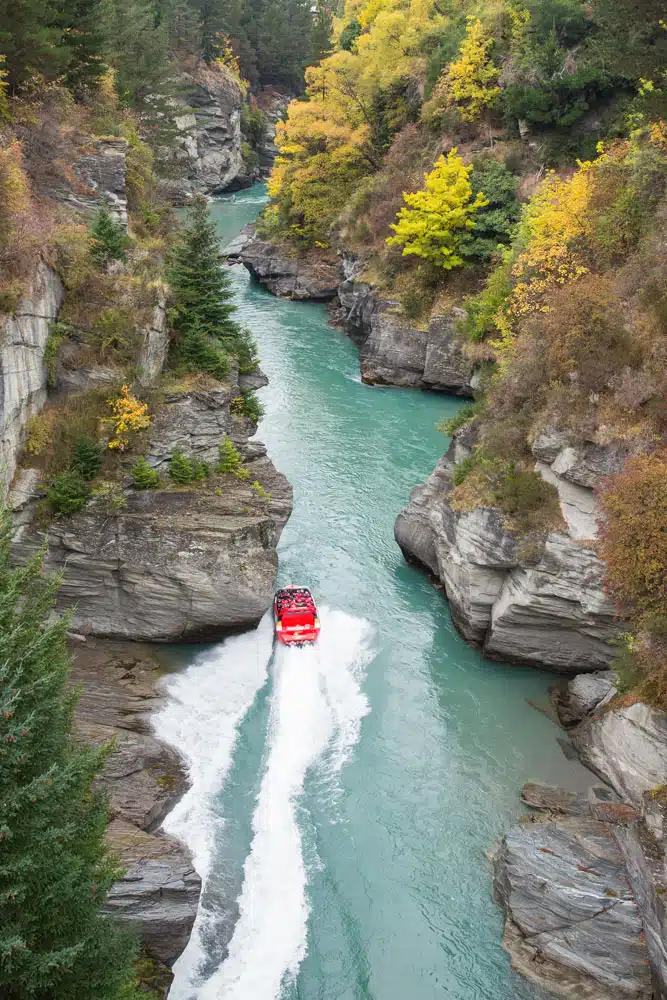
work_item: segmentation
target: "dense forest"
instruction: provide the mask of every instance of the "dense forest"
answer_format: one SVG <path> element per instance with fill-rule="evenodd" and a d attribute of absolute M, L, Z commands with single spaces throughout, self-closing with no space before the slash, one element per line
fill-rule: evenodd
<path fill-rule="evenodd" d="M 306 71 L 307 95 L 293 103 L 278 137 L 280 153 L 269 183 L 271 202 L 262 219 L 263 233 L 297 247 L 343 247 L 366 262 L 363 278 L 400 301 L 406 319 L 418 327 L 457 304 L 465 310 L 457 332 L 480 375 L 479 398 L 442 429 L 474 428 L 477 443 L 471 456 L 455 468 L 453 504 L 459 511 L 494 505 L 525 539 L 525 553 L 539 549 L 539 533 L 559 523 L 557 491 L 535 472 L 531 444 L 540 433 L 555 428 L 571 439 L 621 447 L 630 455 L 623 473 L 610 481 L 599 498 L 602 512 L 600 551 L 607 563 L 607 588 L 631 627 L 619 664 L 626 688 L 660 704 L 667 698 L 667 356 L 665 224 L 667 209 L 667 26 L 659 3 L 609 0 L 508 0 L 484 5 L 390 0 L 350 1 L 334 24 L 334 52 Z"/>

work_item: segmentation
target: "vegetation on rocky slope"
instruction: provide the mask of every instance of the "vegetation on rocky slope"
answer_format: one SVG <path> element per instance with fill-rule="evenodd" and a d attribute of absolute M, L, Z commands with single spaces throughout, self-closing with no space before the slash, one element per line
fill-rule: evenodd
<path fill-rule="evenodd" d="M 665 228 L 667 213 L 667 30 L 659 5 L 575 0 L 506 0 L 490 6 L 403 3 L 399 0 L 349 0 L 334 25 L 335 51 L 306 73 L 306 98 L 292 104 L 278 136 L 279 155 L 269 184 L 271 201 L 262 221 L 263 233 L 304 248 L 340 244 L 363 260 L 365 278 L 401 300 L 406 318 L 418 325 L 458 304 L 466 310 L 457 330 L 477 374 L 479 399 L 467 418 L 475 427 L 473 452 L 455 468 L 452 504 L 457 510 L 496 505 L 516 532 L 535 534 L 558 526 L 557 491 L 536 471 L 533 444 L 540 435 L 556 431 L 572 443 L 586 442 L 635 456 L 601 491 L 601 551 L 608 568 L 608 590 L 633 628 L 626 655 L 645 696 L 666 703 L 665 665 L 667 605 L 663 591 L 667 573 L 662 540 L 667 531 L 667 505 L 661 485 L 667 436 L 667 338 Z"/>

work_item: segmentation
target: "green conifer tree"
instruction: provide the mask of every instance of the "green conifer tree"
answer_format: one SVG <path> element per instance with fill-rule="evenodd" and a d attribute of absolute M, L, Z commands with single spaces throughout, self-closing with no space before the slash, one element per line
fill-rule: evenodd
<path fill-rule="evenodd" d="M 134 478 L 136 487 L 141 490 L 159 488 L 161 481 L 158 471 L 152 467 L 144 457 L 140 456 L 136 460 L 131 469 L 131 473 Z"/>
<path fill-rule="evenodd" d="M 0 995 L 6 1000 L 117 1000 L 131 979 L 134 947 L 125 930 L 100 913 L 108 892 L 119 873 L 103 842 L 107 820 L 107 796 L 93 785 L 109 749 L 83 747 L 72 737 L 72 717 L 77 695 L 68 684 L 70 665 L 66 647 L 67 617 L 51 618 L 58 580 L 44 574 L 41 553 L 17 569 L 10 566 L 11 530 L 7 511 L 0 512 L 0 805 Z"/>
<path fill-rule="evenodd" d="M 184 454 L 182 450 L 177 449 L 173 454 L 170 460 L 168 469 L 170 478 L 176 483 L 180 485 L 186 485 L 192 482 L 194 478 L 194 471 L 192 461 Z"/>
<path fill-rule="evenodd" d="M 7 82 L 11 93 L 16 93 L 33 74 L 41 73 L 48 79 L 54 79 L 63 69 L 66 59 L 66 54 L 61 44 L 61 33 L 54 21 L 54 10 L 49 0 L 0 0 L 0 50 L 6 57 Z"/>
<path fill-rule="evenodd" d="M 104 0 L 58 0 L 56 23 L 62 32 L 61 41 L 66 61 L 64 81 L 67 86 L 77 98 L 83 99 L 88 91 L 93 88 L 107 68 L 103 55 L 105 45 L 104 16 Z"/>
<path fill-rule="evenodd" d="M 235 337 L 239 328 L 232 318 L 235 310 L 230 281 L 223 267 L 215 225 L 211 219 L 206 199 L 199 195 L 193 201 L 189 209 L 187 221 L 170 258 L 168 272 L 168 277 L 174 300 L 174 327 L 180 334 L 197 320 L 204 333 L 225 343 Z"/>
<path fill-rule="evenodd" d="M 91 254 L 101 268 L 114 260 L 125 260 L 128 238 L 121 223 L 114 219 L 106 206 L 100 206 L 93 220 L 90 228 L 91 246 Z"/>

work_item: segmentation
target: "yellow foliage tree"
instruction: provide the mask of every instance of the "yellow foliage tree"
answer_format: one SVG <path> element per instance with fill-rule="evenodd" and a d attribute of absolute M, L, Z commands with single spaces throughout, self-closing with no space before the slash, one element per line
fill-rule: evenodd
<path fill-rule="evenodd" d="M 113 450 L 124 451 L 129 443 L 129 434 L 146 429 L 150 426 L 151 419 L 148 413 L 148 404 L 140 402 L 131 392 L 127 385 L 123 385 L 120 394 L 117 398 L 106 400 L 114 415 L 104 420 L 111 427 L 112 435 L 108 443 L 108 447 Z"/>
<path fill-rule="evenodd" d="M 518 322 L 528 314 L 549 310 L 543 302 L 548 293 L 588 273 L 584 240 L 591 222 L 587 211 L 594 188 L 594 168 L 607 158 L 604 154 L 595 161 L 580 163 L 578 171 L 569 179 L 561 179 L 553 172 L 548 175 L 525 209 L 516 243 L 517 251 L 510 270 L 512 290 L 492 318 L 500 336 L 490 343 L 497 352 L 501 370 L 506 371 L 509 367 Z"/>
<path fill-rule="evenodd" d="M 467 121 L 473 122 L 478 120 L 484 109 L 492 106 L 501 92 L 498 82 L 500 71 L 489 58 L 493 42 L 479 19 L 469 16 L 467 20 L 466 36 L 461 45 L 458 59 L 451 64 L 446 72 L 446 77 L 450 92 L 462 118 Z"/>
<path fill-rule="evenodd" d="M 474 228 L 474 213 L 489 203 L 480 192 L 472 201 L 472 190 L 469 178 L 472 168 L 464 164 L 456 149 L 452 149 L 446 158 L 441 155 L 432 171 L 424 177 L 424 188 L 420 192 L 403 194 L 405 205 L 398 214 L 398 222 L 392 225 L 395 235 L 387 239 L 387 244 L 403 247 L 403 256 L 415 255 L 444 270 L 450 270 L 465 263 L 460 253 L 461 240 L 466 232 Z"/>

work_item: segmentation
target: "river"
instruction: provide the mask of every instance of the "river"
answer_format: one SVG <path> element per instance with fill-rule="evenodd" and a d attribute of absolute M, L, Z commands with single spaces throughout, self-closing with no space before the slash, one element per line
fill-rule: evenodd
<path fill-rule="evenodd" d="M 280 581 L 308 584 L 322 609 L 322 635 L 315 648 L 273 651 L 271 622 L 266 617 L 256 632 L 188 652 L 189 661 L 170 679 L 168 704 L 156 721 L 158 734 L 178 748 L 188 762 L 192 786 L 164 825 L 190 845 L 204 882 L 200 912 L 189 947 L 176 965 L 170 1000 L 513 1000 L 537 995 L 511 972 L 501 945 L 502 914 L 492 901 L 487 851 L 502 832 L 522 814 L 517 792 L 527 779 L 581 786 L 581 768 L 565 759 L 557 743 L 558 729 L 526 700 L 545 703 L 551 676 L 538 671 L 489 663 L 462 641 L 452 627 L 446 604 L 424 575 L 405 564 L 393 538 L 393 522 L 413 487 L 427 475 L 447 444 L 434 425 L 461 405 L 458 399 L 405 390 L 373 388 L 360 383 L 356 349 L 342 333 L 329 327 L 324 306 L 275 299 L 255 285 L 241 266 L 231 268 L 242 323 L 253 330 L 270 384 L 260 395 L 267 410 L 258 435 L 294 486 L 295 508 L 280 542 Z M 264 193 L 258 188 L 212 205 L 222 241 L 227 243 L 260 209 Z"/>

